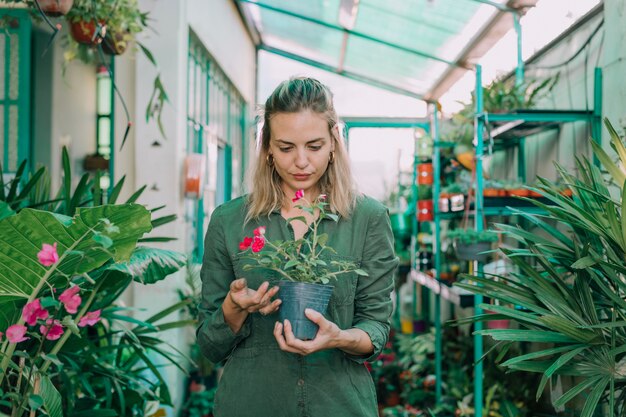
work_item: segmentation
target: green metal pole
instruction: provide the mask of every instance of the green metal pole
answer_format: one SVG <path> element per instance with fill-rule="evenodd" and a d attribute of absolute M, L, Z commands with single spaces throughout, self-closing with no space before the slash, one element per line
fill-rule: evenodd
<path fill-rule="evenodd" d="M 518 143 L 517 152 L 518 152 L 517 157 L 518 163 L 518 177 L 525 185 L 526 181 L 526 153 L 525 148 L 526 138 L 520 138 Z"/>
<path fill-rule="evenodd" d="M 107 191 L 107 195 L 111 195 L 115 184 L 115 154 L 116 150 L 115 143 L 115 88 L 110 88 L 110 95 L 109 99 L 111 104 L 110 107 L 110 132 L 109 136 L 110 144 L 109 177 L 110 178 L 109 187 Z M 116 72 L 115 65 L 116 60 L 114 56 L 111 56 L 110 67 L 111 81 L 111 85 L 115 85 Z"/>
<path fill-rule="evenodd" d="M 516 78 L 516 86 L 521 85 L 524 81 L 524 63 L 522 55 L 522 29 L 520 21 L 520 16 L 517 12 L 513 12 L 514 26 L 517 37 L 517 55 Z"/>
<path fill-rule="evenodd" d="M 593 140 L 595 140 L 601 147 L 602 141 L 602 91 L 603 87 L 602 70 L 601 68 L 595 68 L 594 73 L 594 106 L 591 124 Z M 600 162 L 594 153 L 593 161 L 595 166 L 600 167 Z"/>
<path fill-rule="evenodd" d="M 440 265 L 441 261 L 440 250 L 440 241 L 439 237 L 440 231 L 440 227 L 438 219 L 438 205 L 440 189 L 440 152 L 438 144 L 439 140 L 438 111 L 436 105 L 432 105 L 433 111 L 432 115 L 433 135 L 434 146 L 433 147 L 433 166 L 434 174 L 433 191 L 434 221 L 433 248 L 435 252 L 435 276 L 438 281 L 440 278 Z M 442 342 L 441 313 L 441 296 L 438 292 L 435 296 L 435 310 L 434 314 L 435 326 L 435 364 L 436 386 L 435 385 L 436 402 L 440 403 L 442 395 Z"/>
<path fill-rule="evenodd" d="M 484 123 L 483 108 L 482 69 L 480 65 L 476 65 L 476 107 L 475 128 L 476 150 L 476 160 L 475 164 L 476 176 L 475 211 L 475 226 L 477 231 L 483 231 L 483 170 L 482 166 L 483 148 L 483 127 Z M 475 416 L 482 416 L 483 398 L 483 364 L 480 360 L 483 354 L 483 340 L 481 335 L 475 333 L 474 338 L 474 357 L 475 361 L 474 382 L 474 402 Z M 483 301 L 482 295 L 476 294 L 474 297 L 476 315 L 482 314 L 482 310 L 479 306 Z M 476 322 L 474 325 L 474 332 L 482 331 L 482 322 Z M 479 274 L 480 270 L 474 269 L 473 273 Z M 477 265 L 476 261 L 473 265 Z"/>

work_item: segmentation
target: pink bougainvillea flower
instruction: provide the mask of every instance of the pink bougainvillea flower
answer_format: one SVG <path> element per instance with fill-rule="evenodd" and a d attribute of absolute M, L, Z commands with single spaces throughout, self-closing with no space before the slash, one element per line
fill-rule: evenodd
<path fill-rule="evenodd" d="M 6 336 L 10 343 L 18 343 L 30 339 L 27 337 L 25 337 L 27 330 L 26 326 L 22 325 L 16 324 L 9 327 L 6 331 Z"/>
<path fill-rule="evenodd" d="M 254 236 L 252 244 L 252 249 L 251 247 L 252 252 L 256 253 L 261 251 L 265 244 L 265 238 L 262 236 Z"/>
<path fill-rule="evenodd" d="M 239 243 L 239 249 L 243 251 L 244 250 L 248 249 L 251 245 L 253 241 L 253 238 L 251 237 L 244 237 L 244 239 L 243 241 Z"/>
<path fill-rule="evenodd" d="M 44 335 L 46 339 L 51 340 L 55 340 L 59 339 L 64 332 L 63 327 L 59 320 L 54 320 L 56 319 L 48 318 L 45 325 L 41 325 L 39 329 L 41 334 Z"/>
<path fill-rule="evenodd" d="M 262 236 L 264 235 L 266 231 L 266 227 L 264 226 L 260 226 L 253 230 L 254 237 L 255 236 Z"/>
<path fill-rule="evenodd" d="M 59 257 L 57 251 L 57 242 L 52 245 L 46 244 L 44 243 L 41 251 L 37 255 L 39 261 L 42 265 L 47 267 L 52 265 L 58 261 Z"/>
<path fill-rule="evenodd" d="M 86 313 L 80 320 L 78 324 L 79 327 L 92 326 L 99 322 L 101 319 L 100 315 L 101 313 L 101 309 Z"/>
<path fill-rule="evenodd" d="M 26 323 L 31 326 L 35 325 L 38 319 L 44 319 L 48 318 L 49 314 L 47 310 L 42 308 L 40 299 L 37 299 L 28 303 L 23 307 L 22 316 Z"/>
<path fill-rule="evenodd" d="M 296 197 L 292 198 L 292 202 L 295 202 L 299 200 L 304 197 L 304 190 L 302 189 L 300 189 L 296 191 L 295 196 Z"/>
<path fill-rule="evenodd" d="M 71 314 L 76 313 L 78 308 L 81 304 L 82 300 L 78 293 L 80 291 L 80 287 L 74 286 L 65 290 L 59 297 L 59 301 L 63 303 L 67 312 Z"/>

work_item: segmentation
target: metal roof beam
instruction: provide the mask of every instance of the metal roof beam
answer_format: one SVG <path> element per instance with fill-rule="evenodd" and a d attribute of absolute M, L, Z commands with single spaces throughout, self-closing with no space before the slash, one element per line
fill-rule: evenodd
<path fill-rule="evenodd" d="M 456 67 L 449 67 L 424 97 L 427 100 L 436 101 L 452 87 L 465 73 L 466 69 L 470 67 L 476 62 L 498 42 L 510 29 L 514 27 L 514 18 L 512 12 L 502 10 L 499 8 L 494 17 L 480 32 L 476 34 L 459 55 Z M 524 9 L 534 6 L 538 0 L 509 0 L 506 5 L 507 9 L 513 10 L 518 14 L 520 10 L 515 8 L 516 4 Z M 485 2 L 489 0 L 469 0 L 473 1 Z"/>
<path fill-rule="evenodd" d="M 384 90 L 410 97 L 420 100 L 424 100 L 423 96 L 417 93 L 389 84 L 358 74 L 348 71 L 339 69 L 330 65 L 314 60 L 277 48 L 272 47 L 268 45 L 263 44 L 259 45 L 259 49 L 285 57 L 317 68 L 343 76 Z"/>
<path fill-rule="evenodd" d="M 388 128 L 428 128 L 430 124 L 430 118 L 414 118 L 392 117 L 342 117 L 341 120 L 348 128 L 377 128 L 381 127 Z"/>
<path fill-rule="evenodd" d="M 283 14 L 319 25 L 349 34 L 356 37 L 367 40 L 414 55 L 444 63 L 450 66 L 459 66 L 458 62 L 453 62 L 427 53 L 404 47 L 400 45 L 385 41 L 381 39 L 370 36 L 363 33 L 345 29 L 343 27 L 336 25 L 303 15 L 279 8 L 268 5 L 252 0 L 237 0 L 235 1 L 251 4 L 255 6 Z"/>

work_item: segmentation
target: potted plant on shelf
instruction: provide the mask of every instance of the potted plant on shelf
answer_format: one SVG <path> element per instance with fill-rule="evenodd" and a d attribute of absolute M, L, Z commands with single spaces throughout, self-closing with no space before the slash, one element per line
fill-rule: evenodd
<path fill-rule="evenodd" d="M 498 241 L 498 236 L 496 232 L 485 230 L 479 232 L 473 229 L 467 229 L 460 228 L 448 231 L 447 237 L 452 240 L 458 259 L 467 261 L 471 261 L 475 260 L 484 263 L 489 259 L 489 253 L 483 253 L 491 250 L 492 243 Z"/>
<path fill-rule="evenodd" d="M 262 268 L 277 272 L 282 279 L 279 284 L 282 303 L 279 312 L 280 321 L 289 320 L 292 325 L 293 332 L 296 337 L 303 340 L 314 339 L 319 327 L 304 315 L 305 309 L 310 308 L 324 314 L 334 287 L 328 284 L 333 280 L 338 279 L 341 275 L 353 272 L 361 276 L 367 276 L 367 272 L 360 270 L 354 262 L 333 260 L 328 263 L 320 258 L 321 253 L 335 253 L 334 249 L 326 244 L 328 238 L 327 234 L 318 234 L 319 223 L 327 218 L 337 222 L 339 219 L 337 215 L 326 211 L 328 205 L 325 194 L 320 195 L 312 203 L 304 199 L 304 190 L 298 190 L 293 200 L 301 203 L 295 206 L 317 218 L 309 226 L 310 233 L 299 239 L 288 241 L 270 241 L 265 238 L 265 226 L 255 228 L 253 237 L 245 237 L 239 248 L 257 265 L 249 264 L 244 266 L 244 270 Z M 307 224 L 303 216 L 286 219 L 288 223 L 292 221 L 301 221 Z M 307 246 L 307 252 L 299 252 L 302 246 Z"/>

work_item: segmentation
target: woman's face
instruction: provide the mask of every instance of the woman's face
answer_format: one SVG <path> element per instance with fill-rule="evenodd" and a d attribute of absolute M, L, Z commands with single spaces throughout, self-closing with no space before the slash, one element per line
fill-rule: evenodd
<path fill-rule="evenodd" d="M 295 113 L 277 113 L 270 120 L 270 138 L 269 153 L 274 157 L 274 166 L 282 181 L 282 187 L 286 196 L 293 196 L 298 189 L 304 189 L 307 200 L 316 197 L 319 191 L 317 186 L 318 182 L 328 167 L 330 152 L 334 150 L 334 144 L 329 131 L 327 120 L 321 115 L 309 110 Z"/>

